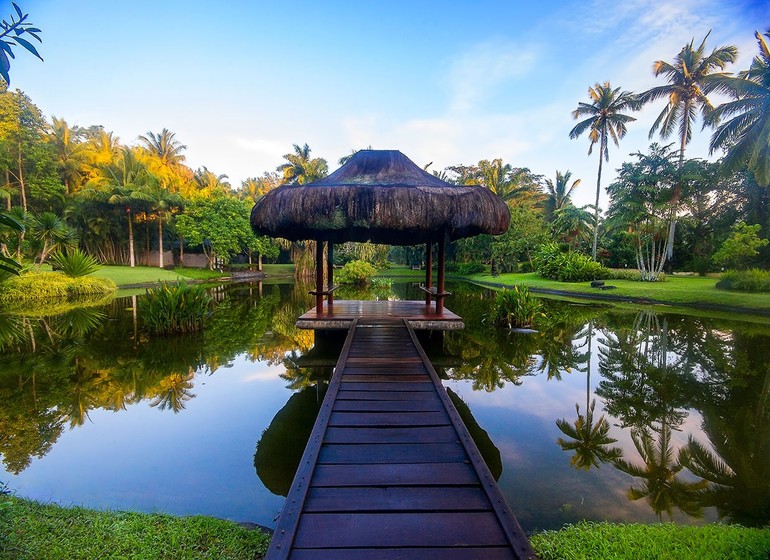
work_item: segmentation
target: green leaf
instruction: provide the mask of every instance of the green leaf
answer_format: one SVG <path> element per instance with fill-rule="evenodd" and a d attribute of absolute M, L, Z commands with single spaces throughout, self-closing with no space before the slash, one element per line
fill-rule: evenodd
<path fill-rule="evenodd" d="M 10 63 L 6 54 L 4 51 L 0 50 L 0 75 L 4 79 L 6 83 L 10 85 L 10 78 L 8 72 L 10 68 Z"/>
<path fill-rule="evenodd" d="M 23 47 L 42 61 L 44 60 L 37 51 L 35 47 L 30 43 L 27 40 L 16 37 L 15 40 Z"/>
<path fill-rule="evenodd" d="M 21 10 L 18 5 L 14 2 L 12 2 L 12 4 L 14 8 L 17 13 L 19 18 L 23 18 L 24 17 Z"/>

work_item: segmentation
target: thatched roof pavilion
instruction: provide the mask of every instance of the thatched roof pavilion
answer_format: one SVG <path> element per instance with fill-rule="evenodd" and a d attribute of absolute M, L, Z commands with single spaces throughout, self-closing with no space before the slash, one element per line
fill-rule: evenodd
<path fill-rule="evenodd" d="M 331 306 L 332 279 L 327 290 L 323 290 L 323 242 L 329 241 L 328 263 L 332 262 L 334 243 L 352 241 L 402 245 L 426 244 L 426 288 L 429 293 L 426 302 L 436 299 L 436 313 L 441 314 L 443 306 L 444 251 L 446 242 L 481 234 L 501 234 L 508 229 L 510 218 L 509 210 L 500 197 L 483 187 L 453 185 L 426 172 L 397 150 L 362 150 L 353 155 L 341 168 L 323 179 L 304 185 L 286 185 L 269 192 L 255 204 L 251 214 L 251 226 L 257 234 L 285 238 L 294 241 L 312 239 L 318 241 L 316 275 L 318 312 L 321 313 L 323 296 L 328 295 Z M 435 290 L 431 285 L 431 255 L 434 242 L 439 246 L 438 286 Z"/>

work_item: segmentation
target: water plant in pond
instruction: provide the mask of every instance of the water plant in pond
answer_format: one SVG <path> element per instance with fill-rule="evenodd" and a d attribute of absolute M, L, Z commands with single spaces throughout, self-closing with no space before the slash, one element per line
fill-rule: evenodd
<path fill-rule="evenodd" d="M 212 299 L 202 286 L 191 286 L 184 282 L 171 283 L 163 283 L 157 287 L 148 289 L 145 297 L 140 300 L 139 306 L 144 324 L 153 334 L 168 334 L 193 332 L 201 329 L 205 319 L 208 315 Z"/>
<path fill-rule="evenodd" d="M 49 259 L 54 267 L 70 277 L 81 277 L 93 273 L 101 268 L 100 263 L 93 257 L 85 253 L 78 248 L 74 248 L 64 251 L 58 251 L 52 254 Z"/>
<path fill-rule="evenodd" d="M 530 327 L 537 316 L 540 315 L 540 301 L 531 294 L 526 286 L 515 286 L 511 289 L 504 289 L 497 293 L 493 308 L 492 318 L 495 325 L 505 327 L 509 329 Z"/>

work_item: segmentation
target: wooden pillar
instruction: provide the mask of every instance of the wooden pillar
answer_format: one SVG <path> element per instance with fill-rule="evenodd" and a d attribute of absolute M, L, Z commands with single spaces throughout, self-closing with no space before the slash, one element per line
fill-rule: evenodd
<path fill-rule="evenodd" d="M 438 259 L 437 282 L 437 287 L 436 310 L 437 315 L 443 315 L 443 303 L 445 288 L 444 282 L 445 270 L 446 235 L 444 235 L 438 245 Z"/>
<path fill-rule="evenodd" d="M 330 312 L 333 305 L 333 269 L 334 255 L 333 242 L 328 240 L 327 245 L 327 292 L 328 290 L 327 304 Z"/>
<path fill-rule="evenodd" d="M 426 266 L 426 275 L 425 286 L 429 291 L 432 286 L 432 242 L 426 242 L 426 254 L 425 258 Z M 425 299 L 426 304 L 430 304 L 432 299 L 431 293 L 426 292 Z"/>
<path fill-rule="evenodd" d="M 316 308 L 318 316 L 322 314 L 323 306 L 323 298 L 324 260 L 324 248 L 322 240 L 318 239 L 316 242 L 316 257 L 315 261 L 316 269 Z"/>

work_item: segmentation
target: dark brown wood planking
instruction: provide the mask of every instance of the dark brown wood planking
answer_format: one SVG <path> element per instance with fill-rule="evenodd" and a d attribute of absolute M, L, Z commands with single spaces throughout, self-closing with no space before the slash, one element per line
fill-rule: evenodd
<path fill-rule="evenodd" d="M 309 441 L 273 537 L 266 559 L 333 559 L 337 560 L 378 559 L 532 559 L 535 555 L 407 321 L 393 321 L 375 326 L 362 326 L 354 319 Z"/>

